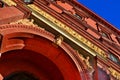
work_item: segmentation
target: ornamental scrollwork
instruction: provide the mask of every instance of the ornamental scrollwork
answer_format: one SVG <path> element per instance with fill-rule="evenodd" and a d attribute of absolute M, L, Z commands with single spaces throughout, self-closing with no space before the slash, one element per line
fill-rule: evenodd
<path fill-rule="evenodd" d="M 22 24 L 31 26 L 36 27 L 37 26 L 38 28 L 38 25 L 34 23 L 34 19 L 23 19 L 13 22 L 9 23 L 12 24 Z M 43 30 L 45 29 L 39 26 L 39 28 L 43 29 Z"/>
<path fill-rule="evenodd" d="M 88 55 L 86 58 L 82 56 L 84 55 L 80 54 L 77 50 L 78 55 L 80 58 L 85 64 L 88 70 L 91 74 L 95 71 L 94 70 L 90 63 L 90 57 Z"/>

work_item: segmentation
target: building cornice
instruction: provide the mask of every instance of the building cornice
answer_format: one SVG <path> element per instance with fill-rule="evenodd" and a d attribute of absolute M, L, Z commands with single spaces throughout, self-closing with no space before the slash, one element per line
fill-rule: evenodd
<path fill-rule="evenodd" d="M 95 19 L 97 21 L 103 24 L 107 27 L 114 31 L 115 33 L 116 31 L 118 35 L 120 35 L 120 31 L 116 28 L 115 29 L 115 25 L 114 27 L 113 25 L 109 23 L 105 20 L 92 11 L 77 1 L 71 0 L 72 5 L 73 4 L 77 7 L 78 7 L 90 15 L 90 17 Z"/>

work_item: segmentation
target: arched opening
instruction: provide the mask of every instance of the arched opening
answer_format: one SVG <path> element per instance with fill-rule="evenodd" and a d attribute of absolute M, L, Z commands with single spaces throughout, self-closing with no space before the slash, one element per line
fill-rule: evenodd
<path fill-rule="evenodd" d="M 41 80 L 39 79 L 38 79 L 33 75 L 27 72 L 14 72 L 8 75 L 8 76 L 3 79 L 4 80 Z"/>
<path fill-rule="evenodd" d="M 83 64 L 72 50 L 70 47 L 70 46 L 62 44 L 62 46 L 58 46 L 54 45 L 54 36 L 52 35 L 48 32 L 44 30 L 37 27 L 30 26 L 24 25 L 7 25 L 5 26 L 1 26 L 1 30 L 3 38 L 1 52 L 2 52 L 2 56 L 0 59 L 0 72 L 3 77 L 7 77 L 10 74 L 17 71 L 25 71 L 31 73 L 37 77 L 38 79 L 45 80 L 83 80 L 81 79 L 87 80 L 88 74 L 86 74 L 85 69 Z M 12 31 L 12 32 L 9 31 L 13 30 Z M 84 72 L 83 70 L 84 68 Z"/>
<path fill-rule="evenodd" d="M 22 77 L 23 75 L 23 79 L 25 77 L 27 78 L 26 74 L 27 75 L 29 74 L 24 73 L 24 75 L 21 74 L 23 73 L 13 73 L 16 72 L 27 72 L 32 74 L 36 76 L 36 79 L 47 80 L 64 80 L 63 77 L 62 73 L 60 71 L 56 65 L 50 60 L 44 56 L 40 54 L 33 51 L 25 50 L 12 50 L 14 51 L 9 51 L 3 54 L 0 60 L 0 73 L 4 76 L 5 80 L 9 80 L 10 78 L 10 80 L 17 77 L 18 79 L 18 77 Z M 9 75 L 11 75 L 10 77 L 9 79 Z M 12 75 L 16 75 L 15 77 Z"/>

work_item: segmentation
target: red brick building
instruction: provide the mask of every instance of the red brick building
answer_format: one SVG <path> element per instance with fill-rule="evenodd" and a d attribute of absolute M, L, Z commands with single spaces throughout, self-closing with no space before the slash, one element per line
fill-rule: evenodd
<path fill-rule="evenodd" d="M 113 26 L 91 11 L 75 0 L 1 0 L 0 3 L 0 72 L 0 76 L 1 80 L 120 80 L 120 42 L 120 31 Z"/>

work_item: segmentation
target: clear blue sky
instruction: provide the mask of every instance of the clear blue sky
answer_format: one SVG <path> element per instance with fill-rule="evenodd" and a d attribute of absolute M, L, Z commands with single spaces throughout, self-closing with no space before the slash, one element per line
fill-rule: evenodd
<path fill-rule="evenodd" d="M 120 0 L 78 0 L 79 2 L 94 12 L 103 18 L 111 24 L 113 25 L 120 30 Z"/>

